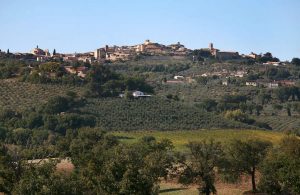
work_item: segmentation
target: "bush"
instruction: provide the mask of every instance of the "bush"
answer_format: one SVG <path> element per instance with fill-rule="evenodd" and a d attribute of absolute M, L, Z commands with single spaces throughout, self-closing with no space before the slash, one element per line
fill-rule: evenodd
<path fill-rule="evenodd" d="M 252 125 L 259 127 L 260 128 L 271 130 L 272 130 L 272 128 L 268 123 L 255 121 L 256 122 Z"/>
<path fill-rule="evenodd" d="M 69 104 L 69 100 L 66 98 L 61 96 L 57 96 L 50 99 L 49 100 L 44 106 L 43 111 L 48 114 L 56 114 L 67 111 L 70 107 Z"/>
<path fill-rule="evenodd" d="M 249 118 L 247 114 L 244 113 L 240 110 L 234 110 L 232 111 L 226 111 L 224 117 L 227 119 L 233 120 L 249 124 L 253 124 L 255 122 L 254 120 Z"/>

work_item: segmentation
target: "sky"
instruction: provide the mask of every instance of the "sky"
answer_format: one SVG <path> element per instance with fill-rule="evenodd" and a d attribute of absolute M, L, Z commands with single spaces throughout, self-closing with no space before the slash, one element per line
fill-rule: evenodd
<path fill-rule="evenodd" d="M 68 53 L 92 51 L 105 45 L 133 45 L 143 43 L 146 39 L 164 44 L 170 44 L 180 42 L 190 49 L 207 48 L 210 42 L 214 43 L 214 47 L 224 51 L 237 51 L 241 54 L 247 54 L 251 52 L 260 53 L 270 52 L 282 60 L 290 60 L 294 57 L 300 57 L 300 0 L 42 0 L 0 0 L 0 49 L 5 50 L 10 49 L 11 52 L 28 52 L 37 45 L 41 48 L 50 50 L 50 53 L 55 48 L 57 52 Z"/>

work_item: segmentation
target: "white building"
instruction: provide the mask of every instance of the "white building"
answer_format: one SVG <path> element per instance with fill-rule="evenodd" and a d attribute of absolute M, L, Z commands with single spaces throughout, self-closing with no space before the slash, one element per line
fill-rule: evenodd
<path fill-rule="evenodd" d="M 227 86 L 228 86 L 228 81 L 226 80 L 227 81 L 222 81 L 222 85 Z"/>
<path fill-rule="evenodd" d="M 143 92 L 139 91 L 135 91 L 134 93 L 133 91 L 133 95 L 132 93 L 133 97 L 137 98 L 142 97 L 151 97 L 151 95 L 145 95 Z"/>
<path fill-rule="evenodd" d="M 278 88 L 279 86 L 280 85 L 276 82 L 272 82 L 268 83 L 267 87 L 268 85 L 268 88 Z"/>
<path fill-rule="evenodd" d="M 174 79 L 179 80 L 177 79 L 182 79 L 183 81 L 184 77 L 185 76 L 174 76 Z"/>
<path fill-rule="evenodd" d="M 256 81 L 247 81 L 246 84 L 246 86 L 252 86 L 256 87 L 258 85 Z"/>

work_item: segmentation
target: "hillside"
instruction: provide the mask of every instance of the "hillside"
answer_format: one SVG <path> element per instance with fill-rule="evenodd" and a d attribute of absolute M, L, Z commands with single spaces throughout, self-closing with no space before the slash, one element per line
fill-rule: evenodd
<path fill-rule="evenodd" d="M 87 105 L 80 110 L 82 113 L 89 114 L 96 116 L 99 128 L 106 130 L 125 130 L 129 131 L 136 130 L 175 130 L 204 129 L 227 128 L 251 128 L 251 126 L 241 123 L 228 120 L 212 113 L 204 112 L 197 107 L 164 98 L 152 97 L 151 98 L 145 99 L 125 100 L 120 98 L 104 99 L 89 99 Z"/>
<path fill-rule="evenodd" d="M 9 108 L 18 110 L 22 110 L 36 107 L 46 102 L 50 98 L 59 95 L 65 95 L 67 91 L 74 91 L 81 95 L 82 89 L 79 87 L 65 85 L 45 84 L 33 84 L 25 82 L 20 82 L 15 79 L 7 79 L 5 80 L 0 80 L 0 107 L 5 108 Z"/>
<path fill-rule="evenodd" d="M 75 108 L 68 111 L 79 114 L 86 114 L 96 118 L 97 126 L 105 130 L 159 130 L 241 128 L 269 129 L 283 131 L 297 131 L 300 123 L 300 106 L 299 67 L 289 62 L 281 63 L 277 66 L 266 64 L 260 59 L 253 60 L 245 58 L 226 60 L 220 60 L 210 57 L 193 60 L 192 56 L 180 58 L 172 56 L 142 56 L 133 60 L 85 64 L 84 62 L 72 62 L 55 60 L 47 62 L 35 62 L 19 60 L 11 55 L 1 58 L 0 103 L 1 110 L 8 108 L 20 112 L 33 108 L 37 109 L 55 96 L 64 96 L 70 91 L 75 92 L 75 96 L 84 99 L 84 105 L 79 109 Z M 119 98 L 120 94 L 132 94 L 137 90 L 153 96 L 148 99 L 141 99 Z M 78 70 L 83 71 L 79 75 Z"/>
<path fill-rule="evenodd" d="M 223 161 L 223 154 L 227 162 L 236 162 L 231 156 L 230 151 L 243 145 L 246 150 L 241 153 L 248 155 L 248 146 L 255 150 L 251 155 L 263 155 L 267 163 L 266 153 L 271 141 L 273 145 L 269 152 L 276 152 L 278 147 L 282 147 L 283 139 L 289 140 L 288 148 L 299 141 L 297 137 L 287 136 L 279 131 L 293 131 L 297 136 L 299 125 L 299 86 L 281 86 L 277 88 L 257 87 L 244 85 L 247 78 L 235 77 L 224 85 L 223 77 L 214 75 L 209 77 L 195 76 L 208 71 L 220 71 L 219 69 L 226 68 L 230 74 L 237 73 L 238 66 L 232 63 L 212 63 L 211 67 L 197 63 L 167 61 L 171 64 L 164 65 L 160 60 L 148 64 L 125 64 L 93 65 L 85 80 L 64 72 L 52 73 L 52 67 L 62 70 L 63 66 L 58 63 L 48 63 L 37 66 L 35 72 L 15 78 L 1 80 L 0 88 L 1 92 L 0 139 L 4 144 L 2 153 L 9 157 L 5 150 L 18 151 L 14 155 L 20 155 L 19 159 L 47 159 L 70 158 L 76 171 L 69 175 L 58 175 L 54 168 L 55 162 L 46 163 L 45 166 L 34 166 L 39 171 L 46 168 L 52 178 L 58 178 L 62 185 L 60 190 L 77 190 L 77 185 L 84 186 L 81 190 L 99 189 L 85 184 L 90 179 L 86 171 L 96 176 L 101 181 L 110 181 L 103 183 L 122 186 L 123 182 L 145 181 L 148 175 L 156 174 L 154 170 L 158 170 L 153 186 L 161 194 L 171 195 L 180 194 L 197 194 L 197 186 L 182 186 L 168 174 L 165 166 L 170 166 L 183 160 L 184 165 L 189 164 L 193 153 L 191 146 L 186 145 L 192 140 L 199 150 L 205 149 L 201 159 L 207 161 L 206 151 L 215 150 L 218 159 Z M 218 171 L 214 183 L 219 194 L 240 194 L 251 189 L 251 179 L 246 175 L 241 174 L 237 184 L 226 184 Z M 42 186 L 47 186 L 49 182 L 58 180 L 45 177 L 42 181 Z M 260 174 L 267 178 L 268 173 L 260 169 L 256 178 L 260 183 Z M 136 90 L 145 92 L 146 96 L 134 97 Z M 213 167 L 227 168 L 226 162 Z M 9 190 L 16 188 L 20 185 L 14 182 Z M 126 178 L 131 170 L 136 177 Z M 122 182 L 115 175 L 116 171 L 121 174 Z M 140 170 L 146 170 L 147 176 L 141 176 Z M 160 178 L 170 176 L 166 182 L 161 182 Z M 261 77 L 267 77 L 269 73 L 261 72 Z M 175 75 L 181 75 L 182 80 L 175 79 Z M 27 179 L 26 171 L 20 179 Z M 297 169 L 298 163 L 293 163 L 293 169 Z M 235 165 L 230 163 L 229 172 Z M 287 159 L 291 157 L 282 150 Z M 250 67 L 256 71 L 261 71 L 256 67 Z M 247 164 L 248 159 L 239 165 Z M 34 178 L 40 179 L 39 173 Z M 179 173 L 175 172 L 177 177 L 181 177 Z M 217 142 L 206 142 L 213 139 Z M 62 186 L 65 184 L 73 184 L 70 186 Z M 183 159 L 176 159 L 182 155 Z M 163 140 L 168 138 L 171 142 Z M 294 171 L 289 169 L 284 172 Z M 209 168 L 214 172 L 215 168 Z M 185 171 L 191 170 L 186 167 Z"/>

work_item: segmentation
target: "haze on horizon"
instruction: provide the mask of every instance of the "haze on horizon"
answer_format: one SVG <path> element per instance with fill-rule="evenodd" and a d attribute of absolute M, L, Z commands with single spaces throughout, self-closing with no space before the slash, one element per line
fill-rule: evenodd
<path fill-rule="evenodd" d="M 85 1 L 57 0 L 48 1 L 28 0 L 19 0 L 9 1 L 1 0 L 0 13 L 1 28 L 0 33 L 0 49 L 5 50 L 9 48 L 11 52 L 28 52 L 38 44 L 41 48 L 68 53 L 92 51 L 105 45 L 133 45 L 141 43 L 146 39 L 165 44 L 169 44 L 179 42 L 192 49 L 207 47 L 209 42 L 213 42 L 216 48 L 223 50 L 232 50 L 247 54 L 251 52 L 262 53 L 269 52 L 283 60 L 290 60 L 294 57 L 300 57 L 300 0 L 233 0 L 229 1 L 225 0 L 208 1 L 204 0 L 143 0 L 89 0 Z"/>

